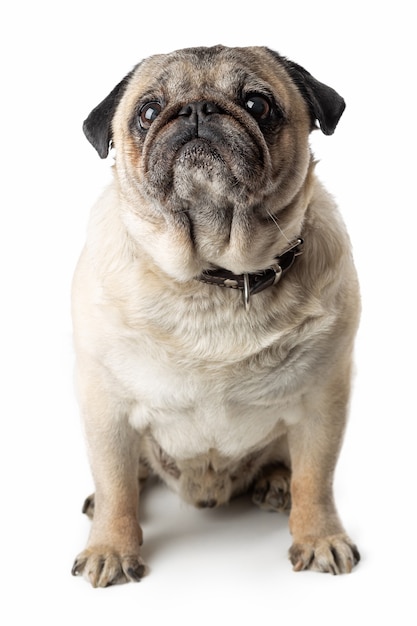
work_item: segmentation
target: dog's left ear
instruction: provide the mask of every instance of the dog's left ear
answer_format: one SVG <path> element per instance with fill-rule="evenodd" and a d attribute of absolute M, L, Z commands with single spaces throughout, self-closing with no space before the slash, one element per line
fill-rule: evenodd
<path fill-rule="evenodd" d="M 312 120 L 314 126 L 317 119 L 321 129 L 324 134 L 329 135 L 333 133 L 346 106 L 343 98 L 332 88 L 314 78 L 309 72 L 299 65 L 289 60 L 275 52 L 270 50 L 271 53 L 281 62 L 307 102 Z"/>
<path fill-rule="evenodd" d="M 107 158 L 112 138 L 112 120 L 117 107 L 133 73 L 133 69 L 110 93 L 101 103 L 94 108 L 86 119 L 83 124 L 83 130 L 88 140 L 94 147 L 102 159 Z"/>

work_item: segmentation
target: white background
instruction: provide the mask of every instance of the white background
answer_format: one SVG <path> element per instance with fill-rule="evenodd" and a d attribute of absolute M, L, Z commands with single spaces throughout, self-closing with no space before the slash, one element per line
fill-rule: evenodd
<path fill-rule="evenodd" d="M 226 0 L 56 2 L 43 0 L 3 3 L 1 11 L 1 208 L 0 212 L 1 330 L 1 483 L 0 618 L 3 624 L 167 624 L 304 624 L 375 624 L 383 618 L 407 625 L 416 623 L 415 519 L 416 515 L 415 407 L 415 228 L 416 196 L 415 20 L 411 1 L 320 1 L 272 0 L 237 2 Z M 351 576 L 335 577 L 311 573 L 293 573 L 286 555 L 291 541 L 285 517 L 258 511 L 243 500 L 217 511 L 195 511 L 160 486 L 145 493 L 143 506 L 144 554 L 152 573 L 140 583 L 99 590 L 69 575 L 73 559 L 86 541 L 89 525 L 79 508 L 92 486 L 72 383 L 73 360 L 69 296 L 72 272 L 82 245 L 90 206 L 110 178 L 110 161 L 101 161 L 81 133 L 81 123 L 88 113 L 142 57 L 183 47 L 218 43 L 229 45 L 267 45 L 306 67 L 313 75 L 337 89 L 347 100 L 347 109 L 333 137 L 325 137 L 317 131 L 312 138 L 313 151 L 321 161 L 317 171 L 337 199 L 350 231 L 362 287 L 363 315 L 356 350 L 357 372 L 349 425 L 335 483 L 337 502 L 345 525 L 362 550 L 362 562 Z"/>

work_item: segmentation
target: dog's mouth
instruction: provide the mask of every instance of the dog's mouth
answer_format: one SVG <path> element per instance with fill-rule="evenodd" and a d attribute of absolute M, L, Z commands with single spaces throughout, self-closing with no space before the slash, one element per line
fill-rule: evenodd
<path fill-rule="evenodd" d="M 185 144 L 179 151 L 176 158 L 176 163 L 181 166 L 192 167 L 209 171 L 214 164 L 220 162 L 221 164 L 225 164 L 224 160 L 217 149 L 209 142 L 205 139 L 195 138 Z"/>

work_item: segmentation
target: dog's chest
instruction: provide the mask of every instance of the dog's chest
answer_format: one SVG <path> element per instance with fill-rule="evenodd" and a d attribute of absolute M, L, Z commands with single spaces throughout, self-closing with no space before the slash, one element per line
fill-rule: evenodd
<path fill-rule="evenodd" d="M 176 322 L 168 327 L 157 323 L 157 316 L 136 335 L 132 333 L 124 339 L 110 355 L 111 366 L 117 377 L 135 400 L 130 417 L 131 424 L 137 429 L 149 431 L 164 451 L 175 459 L 191 458 L 213 449 L 230 458 L 239 458 L 247 452 L 263 446 L 274 436 L 281 435 L 287 425 L 300 418 L 298 399 L 300 383 L 294 385 L 301 362 L 299 358 L 294 358 L 294 346 L 288 338 L 291 331 L 277 328 L 262 332 L 242 316 L 240 323 L 230 315 L 201 317 L 196 325 L 196 317 L 183 309 Z"/>

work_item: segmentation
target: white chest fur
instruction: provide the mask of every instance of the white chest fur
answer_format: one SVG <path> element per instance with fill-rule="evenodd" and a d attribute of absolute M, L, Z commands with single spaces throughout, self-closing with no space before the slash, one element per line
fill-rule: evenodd
<path fill-rule="evenodd" d="M 154 309 L 151 324 L 142 319 L 142 331 L 127 333 L 108 351 L 106 358 L 107 364 L 132 400 L 131 423 L 138 430 L 148 430 L 166 453 L 175 459 L 192 458 L 213 449 L 223 456 L 236 459 L 266 444 L 271 438 L 284 432 L 286 425 L 296 421 L 302 416 L 299 401 L 301 384 L 306 385 L 305 370 L 309 368 L 311 359 L 305 349 L 301 354 L 291 338 L 290 330 L 271 325 L 268 332 L 252 328 L 243 307 L 236 317 L 227 312 L 204 315 L 196 322 L 196 314 L 184 306 L 175 324 L 158 323 L 157 307 Z M 297 375 L 303 369 L 303 377 Z"/>

